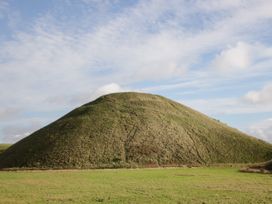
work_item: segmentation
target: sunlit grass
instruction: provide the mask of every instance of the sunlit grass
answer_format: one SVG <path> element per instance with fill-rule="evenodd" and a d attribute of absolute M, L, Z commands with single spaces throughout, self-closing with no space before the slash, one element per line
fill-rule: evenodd
<path fill-rule="evenodd" d="M 94 170 L 74 170 L 52 171 L 29 171 L 7 172 L 0 172 L 0 199 L 1 203 L 272 203 L 272 175 L 241 173 L 235 168 L 214 167 L 210 168 L 178 168 L 156 169 L 138 169 Z"/>
<path fill-rule="evenodd" d="M 9 146 L 12 146 L 9 144 L 0 144 L 0 154 L 6 150 Z"/>

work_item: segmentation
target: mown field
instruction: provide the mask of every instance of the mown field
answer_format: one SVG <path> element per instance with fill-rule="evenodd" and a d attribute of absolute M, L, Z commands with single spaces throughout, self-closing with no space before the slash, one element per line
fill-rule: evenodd
<path fill-rule="evenodd" d="M 84 203 L 255 203 L 272 203 L 272 174 L 240 173 L 237 168 L 211 167 L 213 168 L 204 167 L 206 168 L 176 168 L 154 169 L 121 169 L 99 170 L 83 170 L 21 171 L 13 172 L 4 171 L 0 172 L 0 203 Z"/>

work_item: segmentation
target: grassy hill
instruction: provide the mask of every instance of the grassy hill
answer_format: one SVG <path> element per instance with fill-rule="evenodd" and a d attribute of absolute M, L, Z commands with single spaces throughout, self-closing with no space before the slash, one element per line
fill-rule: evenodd
<path fill-rule="evenodd" d="M 0 154 L 4 152 L 7 148 L 11 146 L 10 144 L 0 144 Z"/>
<path fill-rule="evenodd" d="M 25 138 L 12 146 L 0 156 L 0 168 L 13 167 L 62 168 L 90 168 L 144 166 L 156 166 L 192 164 L 197 165 L 217 163 L 233 163 L 262 162 L 272 158 L 272 145 L 247 135 L 218 121 L 178 103 L 157 95 L 137 93 L 117 93 L 101 97 L 72 111 L 56 121 Z"/>

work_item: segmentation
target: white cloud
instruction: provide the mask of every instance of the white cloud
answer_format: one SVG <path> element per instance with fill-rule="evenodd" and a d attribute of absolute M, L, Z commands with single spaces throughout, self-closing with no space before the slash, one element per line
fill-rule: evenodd
<path fill-rule="evenodd" d="M 241 107 L 237 107 L 237 99 L 233 98 L 215 98 L 211 99 L 201 99 L 187 100 L 181 101 L 179 102 L 184 103 L 190 107 L 191 107 L 199 111 L 209 115 L 228 114 L 236 113 L 237 109 L 239 111 L 243 111 L 239 108 Z"/>
<path fill-rule="evenodd" d="M 272 143 L 272 118 L 271 118 L 264 120 L 260 122 L 253 124 L 247 129 L 247 131 L 249 134 L 257 136 L 257 137 L 262 139 L 266 141 L 268 141 Z"/>
<path fill-rule="evenodd" d="M 101 86 L 97 88 L 93 91 L 91 90 L 87 92 L 84 92 L 79 94 L 75 94 L 71 95 L 72 94 L 62 95 L 58 96 L 58 95 L 48 97 L 45 102 L 48 103 L 50 103 L 52 105 L 57 105 L 62 104 L 68 106 L 68 107 L 71 106 L 75 107 L 91 101 L 103 95 L 110 94 L 110 93 L 125 92 L 131 90 L 126 88 L 125 88 L 116 83 L 110 83 Z"/>
<path fill-rule="evenodd" d="M 109 94 L 112 93 L 123 92 L 127 90 L 122 88 L 121 88 L 119 84 L 115 83 L 110 83 L 98 88 L 92 95 L 91 98 L 94 99 L 103 95 Z"/>
<path fill-rule="evenodd" d="M 196 3 L 197 4 L 199 8 L 210 11 L 219 10 L 224 10 L 232 8 L 236 8 L 242 5 L 245 2 L 242 0 L 197 0 Z"/>
<path fill-rule="evenodd" d="M 6 120 L 11 119 L 17 116 L 19 116 L 19 114 L 20 114 L 22 110 L 18 109 L 19 108 L 10 107 L 6 107 L 4 108 L 0 108 L 0 121 L 2 120 Z"/>
<path fill-rule="evenodd" d="M 30 120 L 25 121 L 22 123 L 13 123 L 12 125 L 8 125 L 3 128 L 2 129 L 1 131 L 3 136 L 1 138 L 1 142 L 6 143 L 14 143 L 27 136 L 33 132 L 37 130 L 43 126 L 45 124 L 38 119 L 32 119 Z"/>
<path fill-rule="evenodd" d="M 209 115 L 224 115 L 243 114 L 248 114 L 259 113 L 272 112 L 272 103 L 258 103 L 260 104 L 254 103 L 248 103 L 248 102 L 244 100 L 244 96 L 242 97 L 234 98 L 228 97 L 230 98 L 218 98 L 202 99 L 184 100 L 179 102 L 184 103 L 193 108 Z"/>
<path fill-rule="evenodd" d="M 244 95 L 239 97 L 218 98 L 202 99 L 187 100 L 183 101 L 183 102 L 192 107 L 196 109 L 209 115 L 236 114 L 262 113 L 267 112 L 272 112 L 272 84 L 268 82 L 268 84 L 264 86 L 261 90 L 257 91 L 250 91 Z"/>
<path fill-rule="evenodd" d="M 218 55 L 216 57 L 213 63 L 213 66 L 223 72 L 229 72 L 234 71 L 243 70 L 247 68 L 251 65 L 251 47 L 247 44 L 242 42 L 238 42 L 235 47 L 230 47 L 224 50 Z"/>
<path fill-rule="evenodd" d="M 251 91 L 247 93 L 244 97 L 244 99 L 248 102 L 255 104 L 262 104 L 260 105 L 267 104 L 272 104 L 272 83 L 265 85 L 261 90 L 257 91 Z"/>
<path fill-rule="evenodd" d="M 33 132 L 22 132 L 22 129 L 18 129 L 18 131 L 21 133 L 13 135 L 8 135 L 4 136 L 1 140 L 2 142 L 0 143 L 9 144 L 13 144 L 30 135 Z"/>
<path fill-rule="evenodd" d="M 195 80 L 191 80 L 174 83 L 168 84 L 163 84 L 155 86 L 153 86 L 142 88 L 138 91 L 149 92 L 159 91 L 172 90 L 178 89 L 191 88 L 195 88 L 195 89 L 199 88 L 203 88 L 207 87 L 207 84 L 209 84 L 205 81 L 200 80 L 202 79 L 193 79 Z"/>
<path fill-rule="evenodd" d="M 232 73 L 244 71 L 249 72 L 254 70 L 255 71 L 261 71 L 257 69 L 263 69 L 268 67 L 264 64 L 267 62 L 271 65 L 272 53 L 272 49 L 271 47 L 267 47 L 259 43 L 255 43 L 251 44 L 243 42 L 237 42 L 235 46 L 229 46 L 225 49 L 220 52 L 215 58 L 212 63 L 212 65 L 216 70 L 225 74 L 228 73 Z"/>

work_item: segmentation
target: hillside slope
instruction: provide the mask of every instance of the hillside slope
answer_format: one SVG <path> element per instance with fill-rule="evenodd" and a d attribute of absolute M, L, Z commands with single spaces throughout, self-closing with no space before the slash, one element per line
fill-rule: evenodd
<path fill-rule="evenodd" d="M 181 165 L 187 164 L 233 163 L 261 162 L 272 158 L 272 145 L 247 135 L 235 129 L 229 127 L 200 113 L 180 104 L 160 96 L 155 95 L 129 92 L 131 93 L 119 93 L 103 96 L 74 110 L 51 124 L 35 132 L 12 146 L 0 156 L 0 168 L 15 167 L 60 168 L 86 168 L 139 166 Z"/>
<path fill-rule="evenodd" d="M 0 144 L 0 154 L 4 152 L 7 148 L 11 146 L 10 144 Z"/>

